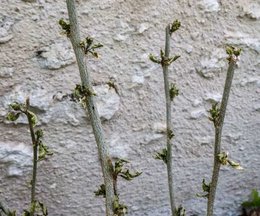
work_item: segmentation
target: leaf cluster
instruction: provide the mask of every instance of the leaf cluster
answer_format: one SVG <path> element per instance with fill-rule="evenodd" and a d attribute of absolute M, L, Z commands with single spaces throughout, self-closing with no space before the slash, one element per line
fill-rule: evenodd
<path fill-rule="evenodd" d="M 122 159 L 120 159 L 116 161 L 114 167 L 114 177 L 116 180 L 117 176 L 119 176 L 125 179 L 126 180 L 130 181 L 142 174 L 142 172 L 130 172 L 130 170 L 125 168 L 124 167 L 125 164 L 130 162 L 127 162 L 129 161 Z"/>
<path fill-rule="evenodd" d="M 242 49 L 241 48 L 237 48 L 233 46 L 229 45 L 226 47 L 226 52 L 228 55 L 227 59 L 229 62 L 233 59 L 234 60 L 236 60 L 241 53 Z"/>
<path fill-rule="evenodd" d="M 80 42 L 80 46 L 83 50 L 86 55 L 89 53 L 90 53 L 96 58 L 100 57 L 99 56 L 97 52 L 96 53 L 96 49 L 103 47 L 104 46 L 100 43 L 93 43 L 94 41 L 94 39 L 90 37 L 86 37 L 83 41 Z"/>

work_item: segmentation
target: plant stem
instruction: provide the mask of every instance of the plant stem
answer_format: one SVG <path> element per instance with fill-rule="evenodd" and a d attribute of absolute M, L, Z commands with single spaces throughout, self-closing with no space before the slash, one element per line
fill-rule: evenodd
<path fill-rule="evenodd" d="M 37 168 L 38 150 L 38 144 L 35 135 L 33 123 L 30 116 L 28 112 L 29 106 L 30 108 L 30 102 L 28 97 L 26 100 L 26 109 L 25 113 L 27 117 L 28 121 L 31 138 L 33 147 L 33 170 L 31 184 L 31 203 L 32 205 L 35 201 L 35 192 L 36 186 Z"/>
<path fill-rule="evenodd" d="M 221 164 L 218 158 L 219 153 L 220 155 L 221 147 L 221 138 L 224 121 L 226 110 L 227 105 L 233 78 L 234 72 L 236 65 L 236 59 L 235 57 L 231 57 L 229 63 L 225 84 L 220 108 L 220 112 L 218 121 L 215 127 L 215 134 L 214 155 L 214 164 L 212 178 L 210 186 L 207 209 L 207 216 L 213 216 L 214 203 L 217 186 L 220 168 Z"/>
<path fill-rule="evenodd" d="M 87 110 L 89 114 L 92 127 L 98 149 L 99 156 L 101 164 L 102 170 L 106 191 L 106 216 L 113 216 L 113 202 L 114 198 L 113 181 L 113 167 L 111 159 L 110 159 L 108 146 L 104 139 L 104 135 L 100 119 L 94 99 L 93 95 L 89 95 L 87 99 L 86 106 L 87 104 Z M 83 51 L 80 46 L 80 34 L 75 4 L 75 0 L 66 0 L 69 18 L 70 26 L 70 33 L 69 37 L 71 41 L 76 57 L 81 79 L 82 85 L 92 91 L 92 87 L 87 67 L 84 61 L 85 55 Z"/>
<path fill-rule="evenodd" d="M 166 111 L 167 131 L 167 164 L 168 184 L 169 188 L 170 202 L 171 206 L 172 216 L 175 216 L 175 211 L 176 209 L 174 197 L 173 173 L 172 170 L 172 137 L 168 135 L 170 134 L 168 133 L 172 131 L 171 112 L 171 102 L 170 95 L 169 82 L 168 65 L 163 63 L 164 88 L 165 88 L 166 107 Z M 165 59 L 169 59 L 170 47 L 170 35 L 171 37 L 170 30 L 170 26 L 169 24 L 166 28 L 165 49 Z"/>

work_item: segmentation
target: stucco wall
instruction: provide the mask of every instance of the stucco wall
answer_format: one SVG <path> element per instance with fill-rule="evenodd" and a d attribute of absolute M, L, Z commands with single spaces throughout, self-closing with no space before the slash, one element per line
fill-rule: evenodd
<path fill-rule="evenodd" d="M 129 216 L 169 216 L 169 207 L 165 164 L 153 159 L 154 152 L 164 147 L 165 139 L 161 132 L 165 126 L 165 104 L 161 68 L 148 60 L 148 53 L 157 54 L 164 44 L 164 27 L 175 18 L 181 20 L 182 28 L 172 37 L 172 53 L 182 55 L 171 67 L 170 78 L 179 86 L 180 94 L 174 102 L 173 117 L 175 138 L 173 152 L 177 202 L 185 207 L 189 215 L 205 215 L 206 200 L 195 196 L 200 192 L 202 178 L 210 179 L 211 174 L 214 132 L 212 125 L 207 118 L 207 112 L 212 101 L 220 101 L 227 67 L 225 44 L 229 43 L 241 47 L 243 51 L 234 78 L 223 134 L 223 149 L 229 152 L 232 158 L 240 162 L 245 169 L 241 172 L 227 167 L 222 168 L 216 198 L 216 216 L 237 216 L 241 202 L 247 199 L 252 188 L 260 188 L 260 150 L 259 145 L 260 117 L 260 57 L 260 4 L 258 0 L 189 0 L 183 1 L 159 0 L 79 0 L 78 11 L 82 36 L 92 36 L 105 46 L 100 50 L 101 58 L 88 60 L 88 66 L 92 79 L 96 84 L 97 98 L 107 141 L 110 145 L 112 157 L 122 157 L 131 161 L 132 168 L 143 171 L 142 175 L 131 182 L 119 181 L 120 198 L 129 206 Z M 57 23 L 60 18 L 67 18 L 65 1 L 52 0 L 1 0 L 0 5 L 0 172 L 0 198 L 8 207 L 20 210 L 29 202 L 30 194 L 28 184 L 30 180 L 31 162 L 32 155 L 29 134 L 23 118 L 16 124 L 7 123 L 4 117 L 8 111 L 8 104 L 15 100 L 22 102 L 28 95 L 39 117 L 40 125 L 45 130 L 45 141 L 56 154 L 50 159 L 39 164 L 38 187 L 39 198 L 48 206 L 50 215 L 61 216 L 104 215 L 104 199 L 95 197 L 93 192 L 102 182 L 101 172 L 98 160 L 96 146 L 89 121 L 80 106 L 68 100 L 61 100 L 63 94 L 70 93 L 79 81 L 79 75 L 70 43 L 61 31 Z M 117 82 L 120 96 L 103 84 L 112 76 Z"/>

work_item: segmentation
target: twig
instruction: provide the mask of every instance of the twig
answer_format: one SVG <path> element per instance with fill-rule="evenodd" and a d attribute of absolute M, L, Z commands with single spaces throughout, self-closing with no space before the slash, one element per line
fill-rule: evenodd
<path fill-rule="evenodd" d="M 87 100 L 86 104 L 87 106 L 87 110 L 89 114 L 97 146 L 103 174 L 106 191 L 106 216 L 113 216 L 113 202 L 114 198 L 113 181 L 113 167 L 111 159 L 110 159 L 108 146 L 104 139 L 104 135 L 102 127 L 101 122 L 94 99 L 93 95 L 91 94 L 87 96 Z M 80 36 L 76 10 L 75 4 L 75 0 L 66 0 L 69 18 L 70 24 L 70 31 L 69 36 L 76 56 L 77 62 L 79 69 L 81 80 L 83 86 L 92 91 L 92 87 L 86 65 L 84 61 L 84 53 L 80 45 Z"/>
<path fill-rule="evenodd" d="M 172 132 L 171 111 L 171 102 L 169 85 L 168 64 L 162 64 L 163 68 L 164 84 L 165 91 L 166 105 L 166 112 L 167 132 L 167 166 L 168 182 L 169 190 L 170 200 L 172 215 L 175 216 L 176 204 L 175 206 L 174 193 L 173 175 L 172 168 Z M 170 30 L 171 26 L 167 25 L 165 32 L 166 32 L 165 43 L 165 54 L 164 56 L 165 60 L 169 59 L 170 49 L 170 37 L 171 35 Z"/>
<path fill-rule="evenodd" d="M 30 104 L 29 97 L 28 99 L 27 97 L 25 107 L 26 105 L 25 115 L 27 116 L 29 127 L 31 137 L 33 148 L 33 170 L 31 184 L 31 204 L 32 204 L 36 201 L 35 198 L 36 181 L 37 171 L 38 148 L 38 144 L 36 140 L 34 129 L 34 124 L 31 117 L 30 112 L 29 114 L 28 110 L 30 106 Z"/>
<path fill-rule="evenodd" d="M 219 112 L 219 118 L 218 118 L 216 123 L 215 124 L 215 134 L 214 155 L 214 164 L 212 178 L 210 185 L 207 208 L 207 216 L 213 216 L 214 203 L 217 186 L 220 168 L 221 167 L 221 163 L 218 156 L 221 152 L 221 138 L 225 115 L 229 96 L 233 77 L 236 66 L 237 56 L 231 54 L 229 58 L 228 57 L 229 62 L 229 65 L 226 78 L 225 85 L 222 98 L 221 104 Z"/>

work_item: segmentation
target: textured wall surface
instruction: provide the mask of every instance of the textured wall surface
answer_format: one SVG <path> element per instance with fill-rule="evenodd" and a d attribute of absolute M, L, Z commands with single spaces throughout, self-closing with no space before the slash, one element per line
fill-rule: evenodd
<path fill-rule="evenodd" d="M 201 192 L 201 182 L 203 177 L 209 181 L 211 176 L 214 132 L 212 124 L 207 119 L 207 112 L 213 101 L 220 101 L 227 67 L 225 45 L 230 44 L 240 46 L 243 50 L 234 78 L 223 133 L 223 150 L 228 151 L 233 159 L 240 162 L 245 169 L 241 172 L 227 167 L 222 167 L 216 199 L 216 216 L 239 216 L 241 202 L 247 199 L 252 188 L 260 189 L 260 143 L 259 138 L 260 120 L 260 4 L 258 0 L 138 0 L 78 0 L 78 11 L 82 36 L 91 36 L 105 45 L 100 51 L 101 56 L 99 60 L 91 58 L 87 61 L 92 80 L 96 83 L 97 101 L 105 132 L 105 136 L 111 148 L 111 156 L 131 160 L 131 167 L 144 173 L 132 182 L 119 181 L 120 198 L 129 206 L 129 216 L 170 216 L 167 187 L 166 168 L 162 162 L 153 159 L 154 152 L 165 146 L 165 137 L 162 132 L 165 128 L 165 106 L 162 69 L 148 60 L 149 53 L 157 54 L 164 45 L 164 27 L 175 18 L 181 20 L 183 27 L 172 37 L 172 53 L 182 55 L 170 68 L 171 81 L 176 82 L 180 90 L 180 94 L 174 102 L 173 117 L 175 138 L 173 151 L 174 159 L 174 170 L 177 202 L 187 209 L 188 215 L 205 215 L 206 199 L 196 197 L 196 193 Z M 30 139 L 25 119 L 20 119 L 14 124 L 6 121 L 5 116 L 8 111 L 8 104 L 14 101 L 23 102 L 27 96 L 31 96 L 31 103 L 39 117 L 39 125 L 45 130 L 45 141 L 55 153 L 53 157 L 39 165 L 38 185 L 37 192 L 41 200 L 48 206 L 50 215 L 61 216 L 99 216 L 104 215 L 104 199 L 94 197 L 93 191 L 102 183 L 101 169 L 99 165 L 96 146 L 88 117 L 79 105 L 69 100 L 62 100 L 62 95 L 70 93 L 79 81 L 79 74 L 70 42 L 62 33 L 57 23 L 60 18 L 67 18 L 65 1 L 51 0 L 0 0 L 0 200 L 9 207 L 21 210 L 30 200 L 29 187 L 32 154 Z M 116 80 L 119 90 L 119 95 L 105 84 L 111 76 Z"/>

